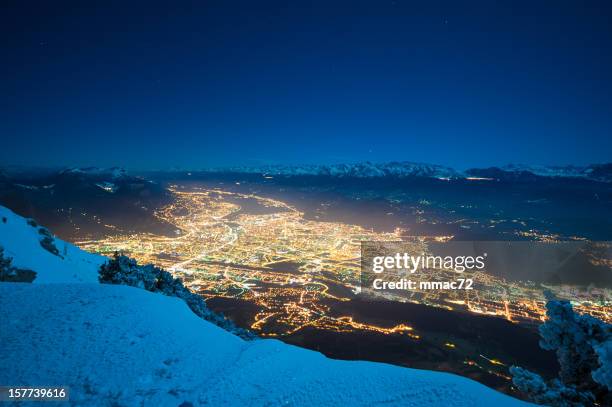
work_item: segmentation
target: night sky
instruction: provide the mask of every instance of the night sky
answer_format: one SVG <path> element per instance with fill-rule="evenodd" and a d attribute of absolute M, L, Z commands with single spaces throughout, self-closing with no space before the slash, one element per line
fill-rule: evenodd
<path fill-rule="evenodd" d="M 0 165 L 71 166 L 75 165 L 120 166 L 135 169 L 273 164 L 326 163 L 399 160 L 437 163 L 461 168 L 516 163 L 539 164 L 581 164 L 612 161 L 612 7 L 610 2 L 510 1 L 457 2 L 360 1 L 280 2 L 230 0 L 157 6 L 150 2 L 98 2 L 102 4 L 22 1 L 0 6 L 1 57 L 0 62 Z"/>

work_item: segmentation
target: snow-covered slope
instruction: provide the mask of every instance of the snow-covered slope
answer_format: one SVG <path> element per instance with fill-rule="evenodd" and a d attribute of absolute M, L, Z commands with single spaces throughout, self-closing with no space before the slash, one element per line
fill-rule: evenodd
<path fill-rule="evenodd" d="M 410 369 L 377 363 L 330 360 L 319 353 L 291 346 L 275 340 L 246 341 L 196 316 L 181 299 L 126 286 L 97 284 L 97 269 L 106 258 L 84 252 L 69 243 L 54 238 L 51 248 L 57 248 L 57 255 L 41 245 L 41 239 L 50 236 L 46 230 L 0 206 L 0 243 L 8 257 L 13 257 L 13 266 L 37 272 L 35 283 L 55 283 L 50 284 L 0 283 L 0 384 L 20 386 L 69 386 L 70 404 L 79 406 L 136 405 L 168 406 L 211 405 L 291 405 L 295 406 L 344 405 L 514 406 L 525 404 L 471 380 L 450 374 Z"/>
<path fill-rule="evenodd" d="M 0 358 L 0 384 L 5 385 L 69 385 L 72 405 L 170 406 L 189 405 L 316 406 L 323 405 L 492 406 L 517 406 L 523 403 L 470 380 L 449 374 L 409 369 L 376 363 L 331 360 L 318 353 L 287 345 L 275 340 L 245 341 L 195 316 L 181 300 L 126 286 L 87 284 L 36 285 L 0 282 Z"/>
<path fill-rule="evenodd" d="M 4 256 L 13 258 L 12 265 L 17 268 L 29 270 L 36 272 L 34 283 L 89 282 L 97 282 L 99 266 L 107 259 L 103 257 L 85 252 L 71 244 L 50 236 L 48 231 L 32 221 L 17 215 L 5 207 L 0 206 L 0 247 L 4 247 Z M 44 238 L 51 239 L 51 244 L 44 248 L 41 243 Z M 57 251 L 52 253 L 54 247 Z"/>

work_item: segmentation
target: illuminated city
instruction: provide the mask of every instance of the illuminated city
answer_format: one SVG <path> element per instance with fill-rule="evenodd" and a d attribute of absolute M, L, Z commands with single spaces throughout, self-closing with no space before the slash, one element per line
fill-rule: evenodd
<path fill-rule="evenodd" d="M 78 241 L 78 245 L 86 250 L 109 255 L 116 251 L 123 252 L 143 263 L 151 263 L 167 269 L 184 280 L 189 287 L 206 298 L 237 298 L 255 305 L 258 309 L 249 327 L 261 336 L 282 336 L 292 334 L 307 326 L 334 331 L 366 330 L 384 333 L 402 333 L 418 341 L 419 335 L 408 323 L 384 327 L 356 321 L 352 315 L 331 316 L 329 301 L 349 301 L 360 289 L 360 241 L 396 241 L 404 239 L 400 228 L 391 233 L 378 233 L 356 225 L 308 220 L 295 208 L 281 201 L 255 195 L 199 187 L 187 188 L 175 185 L 169 188 L 175 198 L 174 202 L 158 211 L 155 216 L 176 226 L 175 236 L 170 237 L 146 233 L 127 235 L 114 235 L 110 224 L 108 238 Z M 379 294 L 382 299 L 413 302 L 447 309 L 502 317 L 512 322 L 537 323 L 545 318 L 543 287 L 534 284 L 509 282 L 483 272 L 475 272 L 470 275 L 475 283 L 474 290 L 421 291 L 402 296 Z M 607 321 L 612 320 L 609 290 L 601 289 L 586 291 L 567 286 L 546 286 L 561 297 L 572 300 L 577 310 Z M 453 271 L 437 269 L 415 274 L 415 278 L 438 281 L 455 278 Z M 426 251 L 428 237 L 409 239 L 415 253 Z M 592 302 L 594 298 L 603 298 L 599 303 Z M 435 239 L 447 240 L 449 236 Z"/>

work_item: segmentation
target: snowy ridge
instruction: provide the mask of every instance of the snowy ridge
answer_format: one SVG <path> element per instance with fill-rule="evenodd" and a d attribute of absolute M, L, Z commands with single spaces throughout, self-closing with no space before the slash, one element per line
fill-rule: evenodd
<path fill-rule="evenodd" d="M 157 170 L 152 172 L 171 173 L 219 173 L 257 174 L 267 176 L 323 176 L 343 178 L 379 178 L 383 177 L 408 178 L 434 178 L 446 180 L 459 179 L 472 179 L 476 177 L 482 177 L 496 179 L 517 179 L 526 174 L 541 178 L 559 178 L 584 179 L 601 182 L 612 182 L 612 163 L 596 164 L 581 166 L 568 165 L 564 166 L 554 166 L 511 164 L 498 167 L 480 168 L 472 168 L 462 171 L 447 166 L 403 161 L 399 162 L 376 163 L 366 162 L 347 164 L 319 165 L 276 165 L 220 167 L 188 170 L 174 167 L 167 170 Z M 101 181 L 99 187 L 108 190 L 103 184 L 135 179 L 146 181 L 143 177 L 129 176 L 126 170 L 118 167 L 106 168 L 88 167 L 86 168 L 69 168 L 53 174 L 60 176 L 70 176 L 83 179 Z M 10 181 L 11 177 L 0 170 L 0 181 Z M 27 170 L 21 169 L 22 173 L 26 174 Z"/>
<path fill-rule="evenodd" d="M 91 284 L 40 285 L 0 283 L 0 337 L 3 362 L 0 372 L 0 383 L 7 385 L 68 385 L 71 390 L 71 405 L 83 406 L 108 405 L 138 405 L 177 406 L 184 402 L 188 405 L 241 405 L 252 406 L 275 405 L 310 406 L 367 405 L 449 406 L 518 406 L 527 404 L 497 392 L 471 380 L 450 374 L 404 368 L 378 363 L 331 360 L 315 352 L 284 344 L 276 340 L 245 341 L 195 316 L 181 300 L 126 286 Z"/>
<path fill-rule="evenodd" d="M 586 179 L 603 182 L 612 182 L 612 164 L 596 164 L 585 166 L 545 166 L 514 164 L 509 164 L 501 167 L 481 168 L 474 168 L 463 171 L 444 166 L 431 164 L 407 162 L 371 163 L 366 162 L 354 164 L 315 165 L 275 165 L 252 167 L 237 167 L 215 168 L 203 170 L 203 172 L 218 173 L 228 173 L 261 174 L 265 176 L 320 176 L 366 178 L 377 178 L 384 177 L 407 178 L 417 177 L 424 178 L 436 178 L 445 180 L 456 179 L 471 179 L 475 176 L 488 175 L 493 179 L 508 178 L 516 179 L 517 176 L 528 174 L 538 177 L 551 178 L 575 178 Z"/>
<path fill-rule="evenodd" d="M 73 167 L 75 168 L 69 168 L 61 171 L 60 174 L 76 174 L 88 176 L 107 177 L 111 179 L 116 179 L 121 178 L 127 176 L 127 172 L 125 169 L 117 167 L 106 168 L 92 167 L 79 168 Z"/>
<path fill-rule="evenodd" d="M 529 172 L 535 175 L 546 177 L 587 177 L 593 172 L 593 168 L 589 167 L 571 166 L 541 166 L 517 164 L 509 164 L 500 168 L 503 170 L 509 172 Z"/>
<path fill-rule="evenodd" d="M 105 262 L 107 258 L 85 252 L 73 245 L 53 237 L 53 244 L 57 251 L 57 255 L 41 246 L 41 240 L 45 238 L 47 231 L 39 226 L 34 222 L 17 215 L 5 207 L 0 206 L 0 246 L 4 248 L 4 256 L 13 258 L 12 265 L 18 268 L 33 271 L 37 273 L 33 283 L 95 282 L 98 278 L 98 270 L 101 264 Z"/>
<path fill-rule="evenodd" d="M 612 182 L 612 164 L 595 164 L 584 166 L 575 166 L 571 165 L 563 166 L 544 166 L 516 164 L 509 164 L 501 167 L 481 168 L 475 168 L 467 170 L 466 173 L 470 175 L 488 175 L 500 179 L 516 179 L 527 176 L 544 178 L 573 179 L 583 179 L 601 182 Z"/>
<path fill-rule="evenodd" d="M 296 176 L 305 175 L 324 176 L 345 177 L 368 178 L 383 177 L 387 176 L 403 178 L 408 177 L 457 178 L 463 175 L 452 168 L 437 165 L 420 163 L 406 162 L 374 163 L 365 162 L 354 164 L 314 165 L 291 166 L 275 165 L 256 167 L 236 167 L 212 169 L 206 171 L 216 172 L 260 173 L 267 175 L 273 175 Z"/>

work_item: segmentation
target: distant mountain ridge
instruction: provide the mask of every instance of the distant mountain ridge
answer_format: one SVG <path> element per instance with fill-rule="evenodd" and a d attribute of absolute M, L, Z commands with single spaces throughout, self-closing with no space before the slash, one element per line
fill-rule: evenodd
<path fill-rule="evenodd" d="M 605 163 L 603 164 L 592 164 L 584 166 L 575 166 L 571 165 L 563 166 L 546 166 L 511 164 L 501 167 L 479 168 L 467 169 L 466 174 L 470 176 L 484 177 L 502 180 L 525 180 L 541 178 L 563 178 L 584 179 L 601 182 L 612 182 L 612 163 Z"/>
<path fill-rule="evenodd" d="M 155 173 L 225 173 L 260 174 L 266 176 L 322 176 L 344 178 L 379 178 L 383 177 L 404 178 L 434 178 L 446 180 L 479 178 L 489 180 L 512 181 L 526 181 L 547 178 L 559 178 L 582 179 L 601 182 L 612 182 L 612 163 L 592 164 L 581 166 L 574 165 L 554 166 L 515 164 L 480 168 L 476 167 L 465 170 L 458 170 L 448 166 L 408 161 L 377 163 L 367 162 L 321 165 L 314 164 L 300 165 L 277 165 L 215 167 L 193 170 L 175 168 L 165 171 L 155 171 Z M 36 180 L 72 179 L 76 178 L 85 181 L 104 183 L 122 181 L 126 183 L 147 181 L 145 178 L 129 174 L 124 168 L 118 167 L 103 168 L 99 167 L 71 167 L 60 170 L 49 170 L 41 176 L 41 170 L 36 168 Z M 9 167 L 4 168 L 0 167 L 0 182 L 26 178 L 28 173 L 26 169 L 21 169 L 17 173 Z"/>
<path fill-rule="evenodd" d="M 171 201 L 170 195 L 163 185 L 139 176 L 129 175 L 126 170 L 117 167 L 107 168 L 89 167 L 42 171 L 37 169 L 31 173 L 26 170 L 0 172 L 0 203 L 21 215 L 50 226 L 60 236 L 69 240 L 82 228 L 92 233 L 105 233 L 109 230 L 105 224 L 118 224 L 129 225 L 130 231 L 143 229 L 148 227 L 161 228 L 162 233 L 170 233 L 172 229 L 158 220 L 154 215 L 154 209 Z"/>
<path fill-rule="evenodd" d="M 463 179 L 480 178 L 494 180 L 525 180 L 543 178 L 577 178 L 603 182 L 612 182 L 612 163 L 581 166 L 535 166 L 512 164 L 500 167 L 480 168 L 473 168 L 463 171 L 440 165 L 411 162 L 400 162 L 378 163 L 364 162 L 353 164 L 314 165 L 273 165 L 249 167 L 245 166 L 206 169 L 201 172 L 221 173 L 226 172 L 252 174 L 259 174 L 273 176 L 321 176 L 367 178 L 389 177 L 404 178 L 418 177 L 425 178 L 452 179 Z"/>
<path fill-rule="evenodd" d="M 125 169 L 118 167 L 103 168 L 95 167 L 87 167 L 83 168 L 73 167 L 62 170 L 58 175 L 75 174 L 86 176 L 101 177 L 113 179 L 117 179 L 126 177 L 129 175 Z"/>
<path fill-rule="evenodd" d="M 370 178 L 390 176 L 402 178 L 413 177 L 446 178 L 458 178 L 463 177 L 461 173 L 449 167 L 438 165 L 421 163 L 405 162 L 373 163 L 367 162 L 352 164 L 314 165 L 273 165 L 254 167 L 241 166 L 237 167 L 207 169 L 206 172 L 230 172 L 272 175 L 295 176 L 324 176 Z"/>

